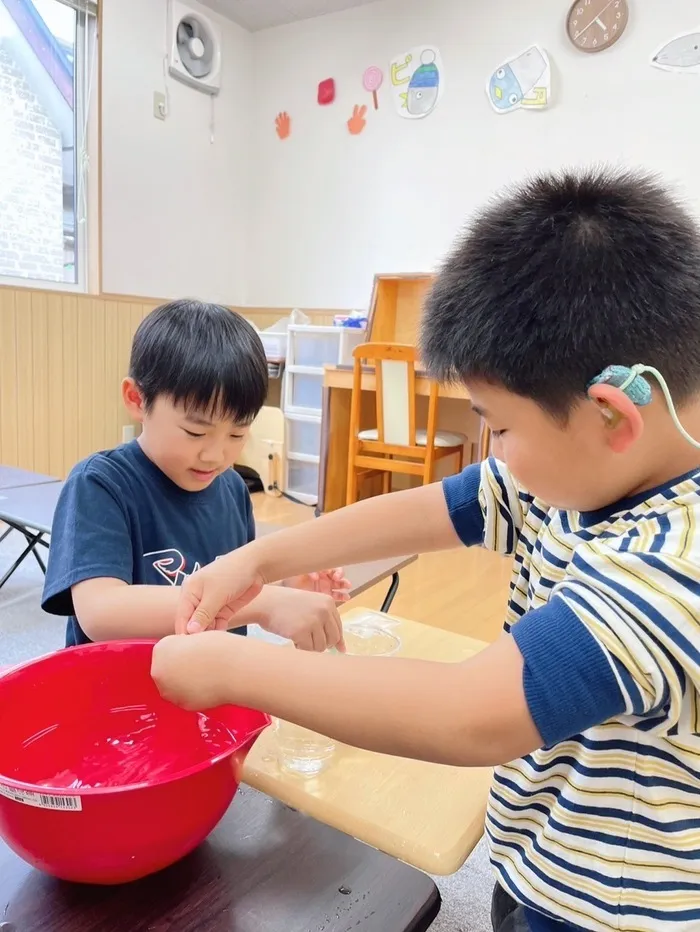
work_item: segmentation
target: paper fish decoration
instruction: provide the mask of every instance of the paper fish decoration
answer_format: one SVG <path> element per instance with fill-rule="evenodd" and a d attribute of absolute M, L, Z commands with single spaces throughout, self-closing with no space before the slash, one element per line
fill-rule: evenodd
<path fill-rule="evenodd" d="M 653 55 L 651 61 L 652 65 L 667 71 L 682 73 L 700 73 L 700 32 L 682 35 L 668 42 Z"/>
<path fill-rule="evenodd" d="M 521 108 L 536 109 L 543 109 L 551 103 L 551 69 L 549 59 L 546 52 L 538 46 L 534 45 L 503 64 L 494 72 L 487 83 L 486 92 L 493 108 L 499 113 L 508 113 Z"/>
<path fill-rule="evenodd" d="M 444 76 L 442 62 L 439 51 L 434 47 L 420 46 L 392 60 L 389 68 L 392 95 L 399 115 L 408 119 L 421 119 L 429 115 L 436 107 L 444 88 Z"/>

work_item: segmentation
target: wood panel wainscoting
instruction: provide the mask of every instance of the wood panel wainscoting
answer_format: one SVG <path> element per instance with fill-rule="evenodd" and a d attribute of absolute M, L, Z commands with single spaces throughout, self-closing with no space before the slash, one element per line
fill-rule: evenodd
<path fill-rule="evenodd" d="M 131 341 L 139 322 L 164 299 L 85 294 L 0 286 L 0 463 L 64 478 L 76 462 L 93 452 L 118 445 L 129 420 L 121 405 L 120 384 L 127 371 Z M 235 308 L 263 330 L 290 312 L 286 309 Z M 331 323 L 333 311 L 310 312 L 315 323 Z"/>

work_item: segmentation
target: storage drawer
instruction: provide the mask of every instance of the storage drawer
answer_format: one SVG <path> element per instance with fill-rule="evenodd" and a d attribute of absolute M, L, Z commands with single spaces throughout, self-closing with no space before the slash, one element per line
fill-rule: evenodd
<path fill-rule="evenodd" d="M 300 454 L 316 456 L 320 455 L 321 439 L 321 419 L 292 415 L 287 415 L 285 419 L 286 425 L 286 450 L 288 455 Z"/>
<path fill-rule="evenodd" d="M 323 374 L 310 374 L 288 371 L 286 376 L 289 381 L 287 398 L 290 406 L 296 409 L 307 409 L 320 412 L 322 407 Z"/>
<path fill-rule="evenodd" d="M 296 460 L 287 456 L 287 474 L 286 491 L 291 495 L 299 498 L 309 504 L 317 503 L 318 498 L 319 476 L 319 463 Z"/>

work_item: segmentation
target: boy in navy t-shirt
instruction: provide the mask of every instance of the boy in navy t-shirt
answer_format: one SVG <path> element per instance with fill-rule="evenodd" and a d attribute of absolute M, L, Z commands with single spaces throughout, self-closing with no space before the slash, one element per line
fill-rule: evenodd
<path fill-rule="evenodd" d="M 246 440 L 252 422 L 266 399 L 267 365 L 262 345 L 253 328 L 240 316 L 221 306 L 178 300 L 154 310 L 140 325 L 133 340 L 129 374 L 121 387 L 126 408 L 143 429 L 137 441 L 89 457 L 73 469 L 62 491 L 54 519 L 42 607 L 50 613 L 68 616 L 66 646 L 111 639 L 158 638 L 173 633 L 178 587 L 190 573 L 254 539 L 255 531 L 251 500 L 244 482 L 232 467 Z M 335 602 L 345 600 L 348 584 L 341 569 L 286 581 L 284 586 L 266 586 L 250 607 L 219 624 L 245 634 L 246 624 L 255 623 L 303 648 L 321 650 L 342 643 L 342 629 Z"/>

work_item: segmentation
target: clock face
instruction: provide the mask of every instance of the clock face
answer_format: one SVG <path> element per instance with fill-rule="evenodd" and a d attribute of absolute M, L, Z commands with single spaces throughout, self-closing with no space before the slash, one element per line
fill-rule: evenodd
<path fill-rule="evenodd" d="M 567 29 L 570 40 L 581 51 L 591 53 L 603 51 L 613 45 L 620 37 L 628 24 L 629 16 L 628 0 L 578 0 L 570 9 L 567 22 Z"/>

